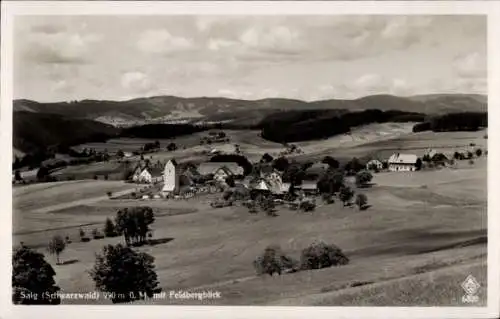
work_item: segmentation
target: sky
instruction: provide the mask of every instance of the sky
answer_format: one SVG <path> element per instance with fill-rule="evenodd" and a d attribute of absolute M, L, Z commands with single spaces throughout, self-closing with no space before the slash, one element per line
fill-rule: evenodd
<path fill-rule="evenodd" d="M 373 15 L 339 16 L 163 16 L 17 16 L 14 25 L 14 97 L 46 102 L 91 99 L 125 100 L 138 97 L 173 95 L 185 97 L 215 96 L 246 99 L 277 97 L 299 99 L 308 101 L 334 98 L 351 99 L 373 94 L 392 94 L 400 96 L 436 93 L 487 93 L 487 22 L 485 16 L 377 16 Z"/>

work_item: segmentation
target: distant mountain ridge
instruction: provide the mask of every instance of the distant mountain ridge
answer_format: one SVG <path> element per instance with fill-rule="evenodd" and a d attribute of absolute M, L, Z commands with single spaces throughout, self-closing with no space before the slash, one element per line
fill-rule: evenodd
<path fill-rule="evenodd" d="M 132 99 L 127 101 L 87 100 L 68 102 L 42 103 L 25 99 L 15 100 L 13 104 L 14 111 L 19 111 L 56 114 L 73 118 L 94 120 L 114 125 L 136 124 L 140 123 L 177 121 L 185 119 L 190 122 L 199 120 L 208 121 L 258 121 L 273 112 L 281 110 L 338 109 L 353 111 L 371 109 L 378 109 L 383 111 L 394 110 L 432 114 L 439 114 L 455 112 L 487 112 L 487 96 L 475 94 L 431 94 L 408 97 L 401 97 L 390 95 L 374 95 L 352 100 L 332 99 L 308 102 L 299 100 L 280 98 L 272 98 L 257 100 L 246 100 L 215 97 L 207 97 L 187 98 L 172 96 L 158 96 Z"/>

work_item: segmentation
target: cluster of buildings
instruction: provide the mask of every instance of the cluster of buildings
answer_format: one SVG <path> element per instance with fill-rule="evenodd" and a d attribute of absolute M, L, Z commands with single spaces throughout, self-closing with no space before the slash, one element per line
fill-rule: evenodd
<path fill-rule="evenodd" d="M 161 191 L 163 195 L 180 193 L 181 187 L 191 187 L 206 183 L 224 184 L 231 177 L 237 185 L 252 191 L 267 192 L 277 195 L 284 195 L 290 191 L 291 184 L 283 181 L 282 173 L 274 169 L 271 164 L 261 164 L 258 173 L 245 176 L 243 167 L 233 162 L 205 162 L 196 167 L 188 167 L 182 166 L 172 159 L 164 165 L 160 163 L 153 165 L 138 165 L 132 176 L 133 182 L 151 184 L 164 183 Z M 366 164 L 367 170 L 381 170 L 386 169 L 393 172 L 417 171 L 423 160 L 414 154 L 395 153 L 384 163 L 376 159 L 369 160 Z M 304 178 L 301 185 L 295 186 L 294 190 L 301 191 L 306 194 L 313 194 L 318 192 L 317 185 L 318 181 L 328 169 L 328 165 L 323 163 L 316 163 L 304 171 Z M 423 157 L 433 161 L 444 161 L 449 160 L 446 156 L 433 150 L 427 150 Z"/>
<path fill-rule="evenodd" d="M 243 167 L 233 162 L 210 162 L 202 163 L 196 167 L 187 167 L 179 165 L 174 159 L 167 161 L 163 168 L 158 165 L 151 166 L 145 165 L 138 165 L 134 171 L 131 180 L 136 183 L 152 184 L 163 183 L 161 191 L 162 195 L 176 194 L 180 192 L 182 188 L 187 187 L 191 188 L 197 184 L 207 183 L 224 184 L 231 177 L 239 187 L 243 187 L 251 191 L 255 191 L 279 195 L 283 195 L 290 191 L 291 183 L 283 182 L 282 173 L 274 169 L 271 164 L 265 164 L 261 165 L 258 174 L 252 174 L 245 177 Z M 317 181 L 328 170 L 328 165 L 320 163 L 316 163 L 305 171 L 305 177 L 301 185 L 295 187 L 295 190 L 302 191 L 306 193 L 317 193 Z"/>

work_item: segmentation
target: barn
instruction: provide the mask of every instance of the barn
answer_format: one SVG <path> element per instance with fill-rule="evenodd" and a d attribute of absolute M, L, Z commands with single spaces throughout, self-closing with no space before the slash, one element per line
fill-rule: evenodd
<path fill-rule="evenodd" d="M 414 154 L 408 154 L 394 153 L 388 160 L 388 167 L 389 171 L 415 171 L 417 168 L 418 157 Z"/>

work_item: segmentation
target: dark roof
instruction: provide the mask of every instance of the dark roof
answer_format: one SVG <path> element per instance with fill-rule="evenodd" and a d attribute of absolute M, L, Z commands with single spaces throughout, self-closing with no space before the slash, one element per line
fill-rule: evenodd
<path fill-rule="evenodd" d="M 272 165 L 268 164 L 263 164 L 265 165 L 261 165 L 260 170 L 262 174 L 269 174 L 273 172 L 274 171 L 274 167 L 273 169 Z"/>

